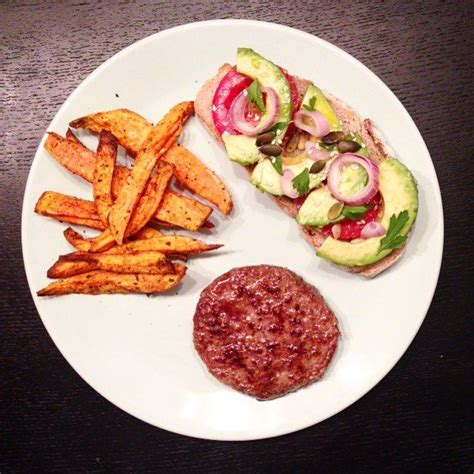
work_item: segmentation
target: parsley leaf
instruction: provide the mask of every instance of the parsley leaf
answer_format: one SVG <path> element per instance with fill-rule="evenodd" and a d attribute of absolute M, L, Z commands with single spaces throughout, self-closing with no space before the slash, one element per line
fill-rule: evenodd
<path fill-rule="evenodd" d="M 275 169 L 278 173 L 279 175 L 283 175 L 282 162 L 281 158 L 279 155 L 272 160 L 272 164 Z"/>
<path fill-rule="evenodd" d="M 309 105 L 305 104 L 303 106 L 307 111 L 311 111 L 310 112 L 315 110 L 316 96 L 312 96 L 309 101 Z"/>
<path fill-rule="evenodd" d="M 345 217 L 353 220 L 357 220 L 361 219 L 364 215 L 371 207 L 372 206 L 345 206 L 342 211 L 342 213 Z"/>
<path fill-rule="evenodd" d="M 386 234 L 380 243 L 379 253 L 385 250 L 394 249 L 401 247 L 406 241 L 406 236 L 399 235 L 401 231 L 407 222 L 409 218 L 408 211 L 406 210 L 397 215 L 396 217 L 394 213 L 390 218 L 390 221 L 388 229 Z"/>
<path fill-rule="evenodd" d="M 293 188 L 297 190 L 300 196 L 306 195 L 308 193 L 310 180 L 309 179 L 309 172 L 307 168 L 305 168 L 302 172 L 295 177 L 292 181 Z"/>
<path fill-rule="evenodd" d="M 288 127 L 288 123 L 286 122 L 276 122 L 271 128 L 266 131 L 271 132 L 275 132 L 278 130 L 283 130 Z"/>
<path fill-rule="evenodd" d="M 258 82 L 256 78 L 247 89 L 247 99 L 249 105 L 255 104 L 261 113 L 265 113 L 265 106 L 263 102 L 262 92 Z"/>

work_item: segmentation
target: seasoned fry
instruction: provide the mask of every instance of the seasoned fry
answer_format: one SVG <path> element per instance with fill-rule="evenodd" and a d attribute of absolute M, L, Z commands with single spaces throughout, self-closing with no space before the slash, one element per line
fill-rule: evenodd
<path fill-rule="evenodd" d="M 166 190 L 163 199 L 155 216 L 156 220 L 192 231 L 199 230 L 212 212 L 212 208 L 188 197 L 179 194 L 170 190 Z M 95 153 L 85 147 L 80 143 L 73 142 L 53 133 L 49 133 L 44 147 L 56 160 L 70 171 L 88 181 L 92 183 L 95 165 Z M 115 168 L 112 189 L 113 198 L 116 198 L 131 171 L 126 168 L 118 166 Z"/>
<path fill-rule="evenodd" d="M 103 129 L 111 132 L 117 139 L 120 145 L 124 147 L 131 156 L 136 156 L 140 150 L 149 132 L 154 126 L 140 115 L 127 109 L 117 109 L 114 110 L 92 114 L 75 120 L 70 123 L 71 128 L 84 128 L 96 133 L 100 133 Z"/>
<path fill-rule="evenodd" d="M 152 238 L 159 237 L 163 235 L 160 231 L 152 227 L 146 226 L 140 230 L 133 235 L 129 236 L 131 240 L 142 240 Z"/>
<path fill-rule="evenodd" d="M 165 194 L 158 210 L 155 216 L 158 221 L 163 221 L 182 228 L 193 231 L 198 231 L 205 223 L 212 212 L 212 208 L 206 206 L 199 202 L 185 196 L 180 195 L 173 191 L 169 190 Z"/>
<path fill-rule="evenodd" d="M 99 217 L 106 227 L 108 224 L 108 215 L 113 204 L 112 191 L 112 183 L 117 152 L 117 148 L 118 144 L 116 139 L 110 132 L 102 131 L 99 137 L 99 143 L 97 149 L 93 183 L 93 195 Z"/>
<path fill-rule="evenodd" d="M 128 243 L 120 246 L 118 245 L 106 251 L 107 254 L 120 254 L 139 251 L 157 251 L 167 255 L 182 254 L 184 255 L 200 253 L 213 250 L 223 246 L 219 244 L 208 244 L 199 240 L 177 235 L 170 235 L 150 239 L 134 241 Z"/>
<path fill-rule="evenodd" d="M 175 167 L 175 177 L 185 187 L 217 206 L 224 214 L 230 214 L 233 204 L 228 190 L 216 174 L 206 167 L 198 158 L 185 148 L 176 143 L 162 158 L 169 163 L 172 163 Z"/>
<path fill-rule="evenodd" d="M 163 160 L 175 165 L 175 176 L 182 185 L 215 205 L 225 214 L 229 214 L 232 208 L 232 200 L 225 186 L 220 179 L 197 158 L 185 148 L 179 145 L 175 145 L 163 156 Z M 112 133 L 131 156 L 136 156 L 140 150 L 147 135 L 152 128 L 152 124 L 136 113 L 126 109 L 119 109 L 90 115 L 76 120 L 69 124 L 74 128 L 85 128 L 96 133 L 106 130 Z"/>
<path fill-rule="evenodd" d="M 105 229 L 102 233 L 94 237 L 88 238 L 82 236 L 72 228 L 68 227 L 63 233 L 67 241 L 77 250 L 81 252 L 89 252 L 93 253 L 105 251 L 115 245 L 115 241 L 109 229 Z"/>
<path fill-rule="evenodd" d="M 132 215 L 124 236 L 133 235 L 148 223 L 153 217 L 156 214 L 164 195 L 169 182 L 173 174 L 173 166 L 163 162 L 157 164 L 157 171 L 155 175 L 150 178 L 144 192 L 139 199 L 138 203 Z"/>
<path fill-rule="evenodd" d="M 159 274 L 163 275 L 175 273 L 174 266 L 166 257 L 163 253 L 152 251 L 143 251 L 134 253 L 122 254 L 100 254 L 76 253 L 60 256 L 53 266 L 48 270 L 47 275 L 50 278 L 62 278 L 97 270 L 109 271 L 117 273 L 130 273 Z"/>
<path fill-rule="evenodd" d="M 120 191 L 108 217 L 109 227 L 114 237 L 118 244 L 122 244 L 127 226 L 134 210 L 150 176 L 153 169 L 160 158 L 178 138 L 181 133 L 183 125 L 193 112 L 193 102 L 185 102 L 177 105 L 171 109 L 159 123 L 149 132 L 141 150 L 137 156 L 133 167 L 124 185 Z"/>
<path fill-rule="evenodd" d="M 124 235 L 125 238 L 137 232 L 147 224 L 155 213 L 159 205 L 169 181 L 173 173 L 173 167 L 166 163 L 159 163 L 157 167 L 157 173 L 151 177 L 146 187 L 145 191 L 141 196 Z M 103 233 L 98 236 L 91 238 L 84 238 L 79 234 L 70 228 L 67 228 L 64 234 L 69 243 L 82 252 L 100 252 L 112 247 L 115 243 L 115 239 L 110 228 L 105 229 Z"/>
<path fill-rule="evenodd" d="M 95 168 L 96 154 L 90 150 L 77 140 L 71 140 L 64 138 L 53 132 L 49 132 L 46 141 L 45 139 L 44 147 L 54 159 L 71 172 L 83 178 L 92 183 Z"/>
<path fill-rule="evenodd" d="M 52 218 L 59 221 L 89 227 L 94 229 L 103 230 L 105 227 L 97 215 L 94 203 L 81 199 L 50 191 L 42 193 L 35 206 L 35 212 L 44 216 Z"/>
<path fill-rule="evenodd" d="M 98 271 L 94 271 L 62 279 L 55 281 L 43 289 L 37 292 L 37 296 L 56 296 L 75 293 L 86 294 L 91 294 L 140 293 L 150 294 L 164 292 L 174 287 L 181 281 L 185 274 L 187 268 L 179 264 L 174 264 L 176 274 L 170 275 L 130 274 L 121 274 L 112 272 Z"/>

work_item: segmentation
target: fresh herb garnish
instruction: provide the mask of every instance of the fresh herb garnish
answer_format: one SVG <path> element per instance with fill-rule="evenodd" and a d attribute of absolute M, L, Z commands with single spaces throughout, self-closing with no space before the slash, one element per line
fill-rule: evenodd
<path fill-rule="evenodd" d="M 273 166 L 278 173 L 279 175 L 283 175 L 282 162 L 281 158 L 282 157 L 278 156 L 271 161 Z"/>
<path fill-rule="evenodd" d="M 357 220 L 361 219 L 368 210 L 371 209 L 371 206 L 345 206 L 342 211 L 343 216 L 352 220 Z"/>
<path fill-rule="evenodd" d="M 288 127 L 288 123 L 286 122 L 276 122 L 272 127 L 268 129 L 268 132 L 276 132 L 279 130 L 283 130 Z"/>
<path fill-rule="evenodd" d="M 316 96 L 312 96 L 309 101 L 309 106 L 308 104 L 304 104 L 303 106 L 306 110 L 311 112 L 315 110 Z"/>
<path fill-rule="evenodd" d="M 404 210 L 406 211 L 401 212 L 396 216 L 392 214 L 387 232 L 380 242 L 380 247 L 378 253 L 387 250 L 395 249 L 401 247 L 405 242 L 407 237 L 400 234 L 401 230 L 403 229 L 409 218 L 408 210 Z"/>
<path fill-rule="evenodd" d="M 306 195 L 308 193 L 310 180 L 309 179 L 309 172 L 307 168 L 305 168 L 302 172 L 295 177 L 292 181 L 293 188 L 297 190 L 300 196 Z"/>
<path fill-rule="evenodd" d="M 265 106 L 263 100 L 262 91 L 256 78 L 247 89 L 247 99 L 249 105 L 255 104 L 261 113 L 265 113 Z"/>

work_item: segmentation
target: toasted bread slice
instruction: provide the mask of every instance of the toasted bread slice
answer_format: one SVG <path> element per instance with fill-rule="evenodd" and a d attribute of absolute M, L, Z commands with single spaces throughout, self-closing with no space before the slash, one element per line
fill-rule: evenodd
<path fill-rule="evenodd" d="M 360 135 L 368 150 L 370 158 L 378 164 L 389 157 L 389 150 L 383 141 L 373 122 L 369 119 L 361 119 L 359 115 L 345 103 L 332 95 L 324 91 L 326 97 L 330 103 L 341 123 L 342 129 L 345 133 L 356 132 Z M 216 74 L 204 83 L 197 95 L 194 103 L 196 116 L 205 126 L 211 135 L 223 146 L 223 142 L 214 124 L 212 116 L 212 103 L 215 92 L 222 78 L 228 73 L 232 66 L 226 63 L 220 67 Z M 372 264 L 358 267 L 348 267 L 335 265 L 344 270 L 357 273 L 368 278 L 373 278 L 391 266 L 400 259 L 405 250 L 405 246 L 394 250 L 386 257 Z M 318 228 L 312 227 L 306 227 L 299 225 L 305 239 L 316 249 L 320 247 L 326 238 Z M 296 218 L 297 210 L 293 201 L 286 197 L 272 196 L 280 208 L 292 218 Z M 310 82 L 293 75 L 299 95 L 303 96 Z M 246 166 L 247 170 L 251 173 L 253 166 Z"/>

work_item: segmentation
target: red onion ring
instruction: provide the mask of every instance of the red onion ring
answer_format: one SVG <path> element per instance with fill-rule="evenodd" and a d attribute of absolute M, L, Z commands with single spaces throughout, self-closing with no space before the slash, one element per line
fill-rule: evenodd
<path fill-rule="evenodd" d="M 334 198 L 346 204 L 353 205 L 361 205 L 371 200 L 378 191 L 379 184 L 378 181 L 379 170 L 375 163 L 369 159 L 354 153 L 346 153 L 337 157 L 332 163 L 329 169 L 327 180 L 328 189 L 329 189 Z M 367 173 L 368 177 L 368 181 L 365 187 L 356 194 L 348 197 L 342 195 L 339 191 L 339 187 L 342 175 L 343 169 L 353 164 L 361 165 Z"/>
<path fill-rule="evenodd" d="M 317 147 L 316 143 L 309 141 L 308 140 L 305 144 L 305 151 L 309 158 L 314 161 L 325 160 L 327 160 L 330 156 L 328 151 L 324 149 L 320 148 Z"/>
<path fill-rule="evenodd" d="M 274 123 L 279 111 L 279 99 L 274 89 L 265 87 L 261 90 L 266 93 L 266 112 L 261 119 L 259 123 L 255 126 L 249 123 L 245 118 L 247 102 L 247 97 L 246 90 L 243 90 L 235 99 L 230 108 L 230 114 L 233 126 L 244 135 L 250 136 L 254 136 L 259 134 L 271 127 Z"/>
<path fill-rule="evenodd" d="M 299 194 L 297 190 L 293 187 L 293 183 L 292 182 L 294 177 L 294 173 L 290 170 L 286 169 L 280 179 L 281 187 L 283 194 L 290 198 L 294 199 L 299 197 Z"/>
<path fill-rule="evenodd" d="M 366 239 L 374 237 L 378 237 L 383 235 L 386 233 L 385 228 L 378 222 L 375 221 L 367 223 L 362 229 L 361 232 L 361 238 Z"/>
<path fill-rule="evenodd" d="M 330 129 L 329 124 L 327 120 L 321 112 L 317 111 L 313 111 L 299 110 L 294 117 L 294 122 L 296 127 L 309 133 L 313 136 L 319 138 L 324 136 L 328 134 Z M 314 126 L 307 125 L 302 121 L 305 117 L 309 118 L 314 124 Z"/>

